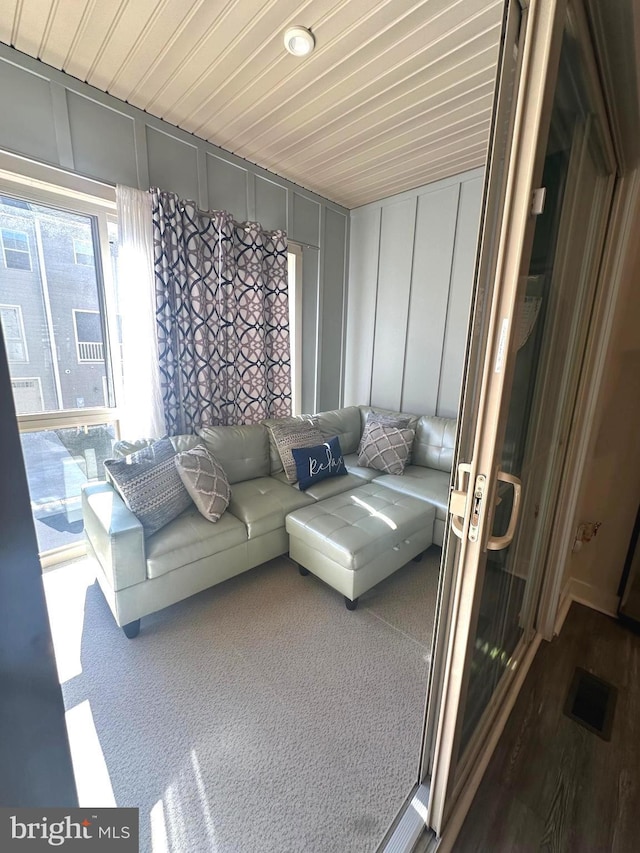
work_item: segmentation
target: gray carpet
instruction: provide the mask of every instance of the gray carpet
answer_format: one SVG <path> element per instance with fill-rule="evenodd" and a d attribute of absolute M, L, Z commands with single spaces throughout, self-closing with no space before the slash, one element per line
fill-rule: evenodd
<path fill-rule="evenodd" d="M 362 853 L 375 849 L 416 779 L 440 553 L 434 546 L 420 563 L 411 563 L 363 596 L 356 612 L 347 612 L 342 597 L 312 576 L 302 578 L 289 560 L 282 557 L 143 620 L 140 636 L 131 642 L 117 629 L 98 586 L 90 583 L 85 564 L 75 564 L 45 575 L 55 646 L 68 716 L 81 803 L 94 806 L 114 804 L 140 807 L 141 851 L 159 853 Z"/>

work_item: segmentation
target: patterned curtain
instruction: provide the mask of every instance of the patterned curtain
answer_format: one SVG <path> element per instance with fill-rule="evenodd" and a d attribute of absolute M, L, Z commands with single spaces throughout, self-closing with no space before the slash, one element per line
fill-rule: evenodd
<path fill-rule="evenodd" d="M 197 427 L 209 425 L 248 424 L 270 417 L 281 417 L 291 414 L 291 392 L 286 233 L 282 231 L 265 232 L 257 222 L 238 223 L 225 211 L 199 211 L 192 201 L 183 201 L 170 192 L 152 191 L 157 319 L 160 370 L 166 424 L 169 435 L 193 432 Z"/>

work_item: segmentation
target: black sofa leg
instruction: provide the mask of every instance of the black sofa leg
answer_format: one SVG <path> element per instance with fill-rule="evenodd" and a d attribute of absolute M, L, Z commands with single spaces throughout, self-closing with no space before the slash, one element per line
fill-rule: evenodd
<path fill-rule="evenodd" d="M 122 629 L 125 635 L 129 639 L 133 639 L 138 636 L 140 629 L 140 619 L 139 619 L 122 626 Z"/>
<path fill-rule="evenodd" d="M 353 611 L 356 610 L 358 603 L 359 598 L 357 598 L 353 600 L 350 599 L 345 596 L 344 598 L 346 607 L 349 611 Z"/>
<path fill-rule="evenodd" d="M 421 562 L 424 554 L 424 552 L 421 552 L 413 558 L 413 562 L 417 563 Z"/>
<path fill-rule="evenodd" d="M 299 564 L 298 565 L 298 570 L 301 576 L 308 576 L 311 572 L 303 566 Z"/>

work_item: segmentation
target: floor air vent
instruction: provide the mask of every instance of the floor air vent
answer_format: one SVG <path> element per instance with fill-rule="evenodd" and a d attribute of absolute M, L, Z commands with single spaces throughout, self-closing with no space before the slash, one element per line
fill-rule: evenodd
<path fill-rule="evenodd" d="M 610 740 L 617 694 L 617 689 L 612 685 L 595 676 L 583 669 L 576 667 L 564 708 L 564 714 L 604 740 Z"/>

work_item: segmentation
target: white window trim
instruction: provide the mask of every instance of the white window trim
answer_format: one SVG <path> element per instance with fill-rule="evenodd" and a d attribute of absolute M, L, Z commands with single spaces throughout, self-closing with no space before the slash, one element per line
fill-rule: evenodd
<path fill-rule="evenodd" d="M 18 364 L 29 364 L 29 354 L 28 350 L 21 305 L 17 305 L 4 303 L 0 303 L 0 309 L 4 309 L 6 308 L 16 310 L 18 315 L 18 321 L 20 329 L 22 346 L 25 354 L 25 359 L 19 360 L 11 359 L 7 346 L 7 355 L 9 363 Z"/>
<path fill-rule="evenodd" d="M 17 228 L 0 228 L 0 241 L 2 244 L 4 261 L 6 269 L 16 269 L 23 272 L 32 272 L 33 268 L 31 254 L 31 247 L 28 232 L 22 230 Z M 5 245 L 4 240 L 4 231 L 24 235 L 27 246 L 27 250 L 11 248 L 8 249 Z M 17 267 L 10 266 L 7 261 L 7 251 L 17 252 L 28 255 L 29 261 L 29 270 Z"/>
<path fill-rule="evenodd" d="M 84 309 L 72 308 L 74 334 L 75 338 L 77 359 L 79 364 L 100 363 L 104 362 L 105 358 L 104 345 L 104 341 L 100 342 L 94 342 L 80 341 L 78 336 L 77 321 L 77 313 L 101 315 L 99 311 L 94 309 Z M 89 344 L 101 347 L 102 354 L 102 358 L 83 358 L 81 354 L 81 345 L 85 345 Z"/>
<path fill-rule="evenodd" d="M 291 375 L 291 410 L 293 415 L 298 415 L 302 413 L 302 275 L 303 247 L 289 241 L 288 248 L 288 290 L 289 312 Z"/>

